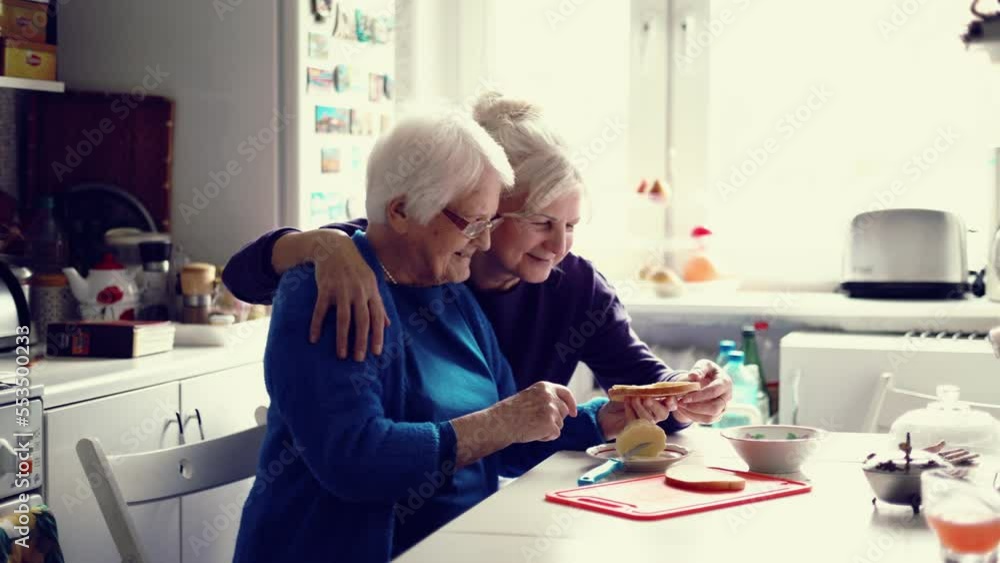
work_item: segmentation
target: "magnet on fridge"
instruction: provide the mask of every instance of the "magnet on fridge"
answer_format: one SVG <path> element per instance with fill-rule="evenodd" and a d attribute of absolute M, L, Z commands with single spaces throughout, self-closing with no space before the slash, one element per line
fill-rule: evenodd
<path fill-rule="evenodd" d="M 333 36 L 340 39 L 353 40 L 357 39 L 356 31 L 354 10 L 346 6 L 344 2 L 337 2 L 335 19 L 333 31 Z"/>
<path fill-rule="evenodd" d="M 332 14 L 332 0 L 313 0 L 312 3 L 313 13 L 317 21 L 322 22 Z"/>
<path fill-rule="evenodd" d="M 333 83 L 334 87 L 337 92 L 343 92 L 351 88 L 351 74 L 348 66 L 344 64 L 339 64 L 334 68 L 333 79 Z"/>
<path fill-rule="evenodd" d="M 323 148 L 321 151 L 321 171 L 323 174 L 340 172 L 341 166 L 340 148 Z"/>
<path fill-rule="evenodd" d="M 361 9 L 355 9 L 356 34 L 358 42 L 370 42 L 372 39 L 370 29 L 370 17 L 364 13 Z"/>
<path fill-rule="evenodd" d="M 332 90 L 333 76 L 331 71 L 319 68 L 307 67 L 307 91 L 314 91 L 328 92 Z"/>
<path fill-rule="evenodd" d="M 373 73 L 369 73 L 369 92 L 368 97 L 370 101 L 377 102 L 381 99 L 384 88 L 384 77 L 385 76 Z"/>
<path fill-rule="evenodd" d="M 359 135 L 363 134 L 363 128 L 361 112 L 356 109 L 350 109 L 350 135 Z"/>
<path fill-rule="evenodd" d="M 391 100 L 393 96 L 393 89 L 394 83 L 392 77 L 389 75 L 385 75 L 383 81 L 383 89 L 384 97 Z"/>
<path fill-rule="evenodd" d="M 327 59 L 329 56 L 329 44 L 328 37 L 325 35 L 317 33 L 308 33 L 308 55 L 312 58 Z"/>
<path fill-rule="evenodd" d="M 352 169 L 356 171 L 361 170 L 362 166 L 362 151 L 360 146 L 355 145 L 351 147 L 352 153 Z"/>

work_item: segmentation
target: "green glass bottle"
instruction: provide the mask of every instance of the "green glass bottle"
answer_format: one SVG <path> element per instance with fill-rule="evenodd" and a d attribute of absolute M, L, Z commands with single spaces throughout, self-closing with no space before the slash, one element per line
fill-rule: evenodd
<path fill-rule="evenodd" d="M 745 325 L 742 330 L 743 348 L 746 366 L 756 366 L 759 377 L 760 387 L 758 396 L 760 397 L 761 404 L 767 404 L 767 410 L 761 412 L 766 412 L 768 416 L 772 415 L 766 377 L 760 357 L 759 351 L 756 339 L 756 330 L 754 326 L 750 325 Z"/>

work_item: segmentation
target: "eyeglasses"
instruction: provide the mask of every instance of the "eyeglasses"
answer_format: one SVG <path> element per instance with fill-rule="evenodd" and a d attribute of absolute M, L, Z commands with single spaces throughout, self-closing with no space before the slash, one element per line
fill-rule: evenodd
<path fill-rule="evenodd" d="M 485 232 L 494 230 L 503 222 L 504 217 L 498 215 L 489 220 L 485 219 L 470 221 L 446 208 L 441 211 L 462 233 L 465 236 L 470 239 L 476 239 Z"/>

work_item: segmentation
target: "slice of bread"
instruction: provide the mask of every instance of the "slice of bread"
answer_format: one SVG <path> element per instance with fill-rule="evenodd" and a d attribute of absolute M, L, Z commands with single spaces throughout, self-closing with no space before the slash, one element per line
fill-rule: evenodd
<path fill-rule="evenodd" d="M 660 382 L 647 385 L 614 385 L 608 391 L 609 398 L 613 401 L 622 401 L 627 397 L 654 398 L 662 398 L 682 395 L 700 389 L 700 384 L 696 382 Z"/>
<path fill-rule="evenodd" d="M 633 457 L 656 457 L 663 451 L 666 445 L 666 434 L 660 427 L 646 420 L 634 420 L 626 426 L 616 439 L 616 449 L 620 457 L 644 443 L 649 444 L 632 453 Z"/>
<path fill-rule="evenodd" d="M 700 491 L 736 491 L 743 490 L 746 485 L 745 479 L 736 475 L 696 465 L 681 465 L 668 468 L 665 473 L 666 484 L 679 488 Z"/>

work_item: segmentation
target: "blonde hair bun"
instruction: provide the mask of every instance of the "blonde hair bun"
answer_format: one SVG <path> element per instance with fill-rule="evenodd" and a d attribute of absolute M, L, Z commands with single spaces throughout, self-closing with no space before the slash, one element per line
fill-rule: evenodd
<path fill-rule="evenodd" d="M 473 119 L 488 131 L 493 132 L 505 125 L 517 123 L 521 121 L 539 119 L 542 110 L 536 105 L 525 100 L 507 97 L 495 90 L 482 94 L 476 102 L 473 111 Z"/>

